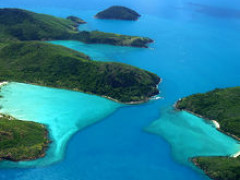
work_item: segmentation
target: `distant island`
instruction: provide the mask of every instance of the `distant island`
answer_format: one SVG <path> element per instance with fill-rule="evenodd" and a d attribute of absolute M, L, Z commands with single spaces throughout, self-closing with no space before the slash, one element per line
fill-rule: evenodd
<path fill-rule="evenodd" d="M 195 114 L 206 119 L 213 120 L 218 123 L 218 129 L 228 135 L 229 135 L 238 140 L 240 140 L 240 87 L 234 87 L 232 88 L 218 89 L 205 93 L 192 95 L 188 97 L 179 100 L 176 104 L 176 108 L 180 110 L 185 110 Z M 228 157 L 199 157 L 193 158 L 194 164 L 203 169 L 205 173 L 215 180 L 240 180 L 240 152 Z"/>
<path fill-rule="evenodd" d="M 6 115 L 0 114 L 0 160 L 9 160 L 13 161 L 28 160 L 36 159 L 44 156 L 49 143 L 48 134 L 47 130 L 45 126 L 35 122 L 25 121 L 21 121 L 14 118 Z"/>
<path fill-rule="evenodd" d="M 65 19 L 43 14 L 40 14 L 24 10 L 18 9 L 12 9 L 0 9 L 0 42 L 17 41 L 23 41 L 38 40 L 42 41 L 53 40 L 74 40 L 81 41 L 85 43 L 95 44 L 97 43 L 114 45 L 121 46 L 127 46 L 147 48 L 147 44 L 153 42 L 153 40 L 149 38 L 143 37 L 122 35 L 111 33 L 106 33 L 99 31 L 79 31 L 76 26 L 77 19 L 70 17 L 70 19 Z"/>
<path fill-rule="evenodd" d="M 112 19 L 123 20 L 127 20 L 136 21 L 141 15 L 139 14 L 135 11 L 126 7 L 120 6 L 112 6 L 107 9 L 96 14 L 95 17 L 99 19 Z"/>
<path fill-rule="evenodd" d="M 78 17 L 74 16 L 68 16 L 67 19 L 72 21 L 77 24 L 75 25 L 77 26 L 81 24 L 85 24 L 88 22 L 86 22 L 82 19 Z"/>

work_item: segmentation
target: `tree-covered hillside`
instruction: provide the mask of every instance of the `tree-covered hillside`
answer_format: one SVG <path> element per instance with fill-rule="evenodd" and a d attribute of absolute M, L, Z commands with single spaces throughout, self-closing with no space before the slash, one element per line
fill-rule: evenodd
<path fill-rule="evenodd" d="M 18 82 L 31 83 L 59 88 L 64 88 L 91 93 L 103 96 L 107 96 L 125 103 L 142 101 L 146 101 L 151 96 L 158 94 L 158 90 L 156 86 L 159 83 L 160 79 L 157 75 L 131 66 L 119 63 L 114 63 L 98 62 L 90 60 L 86 55 L 61 46 L 38 42 L 20 42 L 7 45 L 0 50 L 0 81 L 14 81 Z"/>
<path fill-rule="evenodd" d="M 150 38 L 122 35 L 111 33 L 106 33 L 98 31 L 79 31 L 76 27 L 76 23 L 68 19 L 58 18 L 50 15 L 40 14 L 24 10 L 18 9 L 0 9 L 0 42 L 18 41 L 37 40 L 77 40 L 82 41 L 86 43 L 101 43 L 115 45 L 124 46 L 143 47 L 147 47 L 147 44 L 153 42 Z"/>
<path fill-rule="evenodd" d="M 183 110 L 187 110 L 200 115 L 204 117 L 209 119 L 218 121 L 220 125 L 221 130 L 236 136 L 240 139 L 240 87 L 233 87 L 235 88 L 218 89 L 211 91 L 207 93 L 199 94 L 197 94 L 184 98 L 178 102 L 176 107 L 179 109 Z"/>
<path fill-rule="evenodd" d="M 41 157 L 45 155 L 45 151 L 49 143 L 47 130 L 46 130 L 45 126 L 35 122 L 23 121 L 18 120 L 12 117 L 0 114 L 0 160 L 14 160 L 12 161 L 26 160 L 35 159 Z"/>

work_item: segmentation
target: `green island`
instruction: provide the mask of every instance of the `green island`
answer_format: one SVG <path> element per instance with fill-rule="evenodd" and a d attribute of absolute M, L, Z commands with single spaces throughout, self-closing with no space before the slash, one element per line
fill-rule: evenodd
<path fill-rule="evenodd" d="M 95 15 L 96 18 L 101 19 L 111 19 L 124 20 L 128 20 L 135 21 L 142 15 L 140 15 L 135 11 L 126 7 L 122 6 L 112 6 L 107 9 L 100 12 Z"/>
<path fill-rule="evenodd" d="M 148 100 L 153 96 L 159 93 L 157 85 L 160 81 L 159 77 L 152 73 L 126 64 L 110 62 L 99 62 L 91 60 L 87 55 L 62 46 L 53 45 L 42 41 L 53 40 L 78 40 L 87 43 L 100 43 L 124 46 L 147 47 L 147 43 L 152 42 L 152 39 L 133 36 L 128 36 L 102 32 L 98 31 L 78 31 L 76 19 L 71 18 L 65 19 L 18 9 L 0 9 L 0 81 L 29 83 L 44 86 L 74 90 L 101 96 L 114 100 L 118 102 L 131 104 L 142 103 Z M 10 160 L 15 161 L 36 159 L 44 156 L 49 142 L 46 129 L 43 125 L 32 122 L 20 121 L 9 116 L 0 115 L 0 160 Z"/>
<path fill-rule="evenodd" d="M 86 24 L 86 22 L 82 19 L 78 17 L 74 16 L 69 16 L 65 19 L 67 19 L 72 21 L 77 24 L 75 25 L 77 26 L 81 24 Z"/>
<path fill-rule="evenodd" d="M 240 139 L 240 87 L 234 87 L 232 88 L 218 89 L 205 93 L 192 95 L 179 100 L 176 104 L 176 108 L 180 110 L 185 110 L 195 114 L 206 119 L 211 120 L 215 120 L 219 123 L 220 127 L 220 131 L 238 140 Z M 240 180 L 240 158 L 238 154 L 233 157 L 196 157 L 192 159 L 193 163 L 199 167 L 210 177 L 216 180 Z"/>
<path fill-rule="evenodd" d="M 36 159 L 44 156 L 49 142 L 48 136 L 48 132 L 45 126 L 41 124 L 35 122 L 25 121 L 18 120 L 10 116 L 0 114 L 0 160 L 9 160 L 14 161 L 27 160 Z"/>
<path fill-rule="evenodd" d="M 76 22 L 72 20 L 60 18 L 48 15 L 36 13 L 24 10 L 18 9 L 0 9 L 0 42 L 17 41 L 28 41 L 39 40 L 43 41 L 50 40 L 76 40 L 81 41 L 85 43 L 98 43 L 116 45 L 121 46 L 125 46 L 140 47 L 147 48 L 147 44 L 153 42 L 153 40 L 149 38 L 134 36 L 130 36 L 111 33 L 107 33 L 99 31 L 79 31 L 76 26 Z"/>

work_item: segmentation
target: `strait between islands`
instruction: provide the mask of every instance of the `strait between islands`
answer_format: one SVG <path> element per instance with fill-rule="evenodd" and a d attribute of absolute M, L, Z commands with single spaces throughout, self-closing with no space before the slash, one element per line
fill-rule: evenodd
<path fill-rule="evenodd" d="M 157 86 L 160 82 L 160 78 L 156 74 L 122 63 L 92 61 L 87 55 L 64 47 L 50 44 L 41 41 L 54 40 L 74 40 L 81 41 L 85 43 L 98 43 L 122 46 L 142 47 L 146 48 L 148 43 L 153 42 L 150 38 L 122 35 L 97 31 L 78 31 L 77 26 L 85 22 L 79 18 L 72 16 L 65 19 L 43 14 L 41 14 L 19 9 L 0 9 L 0 82 L 3 81 L 27 83 L 51 87 L 69 89 L 102 96 L 121 103 L 130 104 L 136 104 L 145 102 L 159 93 Z M 1 115 L 0 120 L 0 159 L 5 159 L 14 161 L 35 159 L 44 156 L 47 145 L 49 141 L 46 128 L 38 123 L 21 121 L 15 119 L 9 116 Z"/>

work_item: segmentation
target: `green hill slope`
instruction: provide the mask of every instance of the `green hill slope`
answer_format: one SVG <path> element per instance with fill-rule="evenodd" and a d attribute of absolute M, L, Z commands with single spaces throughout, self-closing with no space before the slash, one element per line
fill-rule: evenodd
<path fill-rule="evenodd" d="M 158 90 L 156 87 L 160 80 L 158 76 L 152 73 L 127 65 L 119 63 L 109 63 L 92 61 L 85 55 L 61 46 L 58 46 L 45 43 L 35 42 L 20 42 L 5 46 L 0 51 L 0 81 L 14 81 L 27 83 L 31 83 L 59 88 L 63 88 L 82 91 L 112 98 L 125 103 L 145 101 L 152 96 L 158 94 Z"/>
<path fill-rule="evenodd" d="M 179 109 L 183 110 L 187 110 L 200 115 L 208 119 L 215 120 L 219 122 L 221 128 L 224 132 L 229 133 L 239 138 L 240 138 L 240 87 L 233 87 L 235 88 L 217 89 L 215 90 L 207 93 L 194 95 L 184 98 L 178 102 L 176 107 Z"/>
<path fill-rule="evenodd" d="M 38 123 L 26 121 L 23 121 L 17 120 L 11 117 L 3 115 L 0 114 L 0 160 L 10 160 L 14 161 L 25 160 L 35 159 L 41 157 L 45 155 L 45 151 L 49 142 L 48 138 L 48 134 L 46 128 L 42 125 Z"/>

